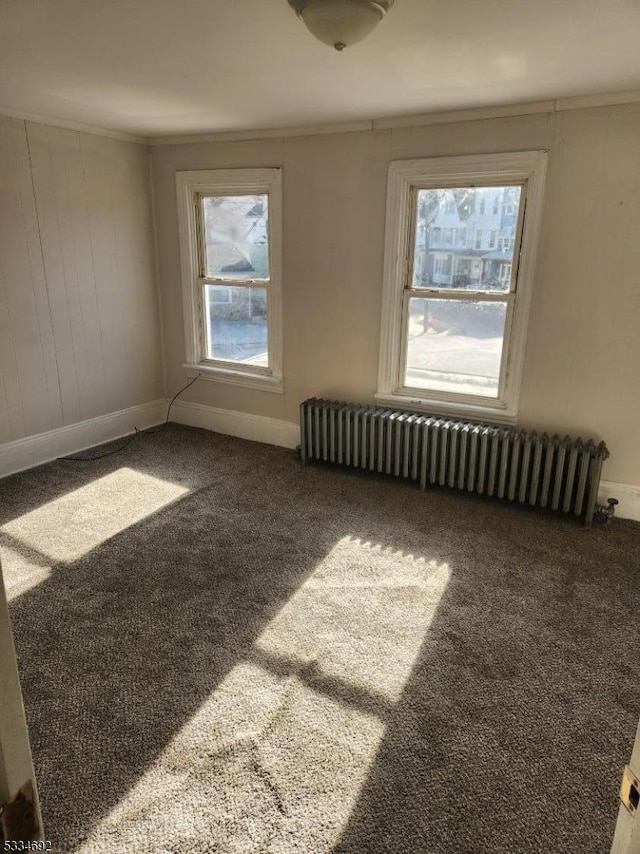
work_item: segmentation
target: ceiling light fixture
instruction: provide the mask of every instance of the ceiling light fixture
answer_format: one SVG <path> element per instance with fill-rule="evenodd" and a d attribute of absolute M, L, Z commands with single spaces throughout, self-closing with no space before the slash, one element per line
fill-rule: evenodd
<path fill-rule="evenodd" d="M 320 41 L 331 46 L 340 51 L 362 40 L 372 32 L 395 0 L 288 0 L 289 4 L 314 36 Z"/>

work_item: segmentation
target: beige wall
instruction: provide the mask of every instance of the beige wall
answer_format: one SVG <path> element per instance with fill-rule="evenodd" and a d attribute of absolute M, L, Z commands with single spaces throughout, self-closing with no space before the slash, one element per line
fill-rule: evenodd
<path fill-rule="evenodd" d="M 12 441 L 140 404 L 164 396 L 153 252 L 147 150 L 138 145 L 0 116 L 0 444 Z"/>
<path fill-rule="evenodd" d="M 542 235 L 530 319 L 519 420 L 525 426 L 605 438 L 613 455 L 603 474 L 610 480 L 640 486 L 640 108 L 639 104 L 509 118 L 353 133 L 155 147 L 152 154 L 168 384 L 171 392 L 184 384 L 184 347 L 175 186 L 175 170 L 267 166 L 284 167 L 284 396 L 201 381 L 185 394 L 187 400 L 296 422 L 299 402 L 312 394 L 363 402 L 371 401 L 376 388 L 387 166 L 394 159 L 544 148 L 550 152 Z"/>

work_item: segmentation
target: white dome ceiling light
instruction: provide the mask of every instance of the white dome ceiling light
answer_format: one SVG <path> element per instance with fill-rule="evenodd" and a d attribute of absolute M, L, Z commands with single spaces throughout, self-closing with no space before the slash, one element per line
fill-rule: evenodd
<path fill-rule="evenodd" d="M 290 5 L 305 24 L 311 33 L 320 41 L 340 51 L 360 41 L 370 34 L 380 22 L 389 8 L 393 5 L 394 0 L 288 0 Z"/>

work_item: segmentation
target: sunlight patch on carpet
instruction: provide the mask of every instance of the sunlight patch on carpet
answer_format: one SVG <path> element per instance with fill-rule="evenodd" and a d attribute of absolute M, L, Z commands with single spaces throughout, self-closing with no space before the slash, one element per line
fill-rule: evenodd
<path fill-rule="evenodd" d="M 319 851 L 339 840 L 366 783 L 386 731 L 388 721 L 408 679 L 451 575 L 447 564 L 393 550 L 349 536 L 342 538 L 251 646 L 238 651 L 239 661 L 112 811 L 95 828 L 76 854 L 108 852 L 110 844 L 142 854 L 156 854 L 153 840 L 162 839 L 166 850 L 202 852 L 205 839 L 210 851 L 290 851 L 293 840 L 302 852 Z"/>
<path fill-rule="evenodd" d="M 395 550 L 347 535 L 339 541 L 256 641 L 257 649 L 267 654 L 285 657 L 290 654 L 305 661 L 325 677 L 395 702 L 399 699 L 450 577 L 449 565 Z"/>
<path fill-rule="evenodd" d="M 76 854 L 110 854 L 110 845 L 139 854 L 157 854 L 157 839 L 162 839 L 166 851 L 274 851 L 293 834 L 308 851 L 319 850 L 329 825 L 336 841 L 357 800 L 385 732 L 385 723 L 373 714 L 362 712 L 310 690 L 295 677 L 278 677 L 251 663 L 238 664 L 114 809 L 93 830 Z"/>
<path fill-rule="evenodd" d="M 4 537 L 0 534 L 0 562 L 5 585 L 5 590 L 8 602 L 36 587 L 51 576 L 51 567 L 45 563 L 35 559 L 12 547 L 9 543 L 9 537 Z"/>
<path fill-rule="evenodd" d="M 129 468 L 124 467 L 49 502 L 34 510 L 13 520 L 0 528 L 0 538 L 4 533 L 16 543 L 33 550 L 55 562 L 72 562 L 112 537 L 189 492 L 187 488 Z M 22 571 L 26 571 L 23 561 Z"/>

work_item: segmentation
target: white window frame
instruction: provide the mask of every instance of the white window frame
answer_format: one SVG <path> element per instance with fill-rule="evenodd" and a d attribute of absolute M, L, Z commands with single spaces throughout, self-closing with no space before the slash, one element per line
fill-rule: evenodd
<path fill-rule="evenodd" d="M 390 163 L 388 180 L 385 247 L 377 399 L 383 403 L 425 411 L 508 424 L 516 423 L 536 254 L 539 237 L 547 159 L 547 152 L 535 150 L 512 153 L 397 161 Z M 407 336 L 406 319 L 410 297 L 444 296 L 441 288 L 412 288 L 413 264 L 413 232 L 415 225 L 415 194 L 420 189 L 472 186 L 503 186 L 520 183 L 523 191 L 517 233 L 521 235 L 519 256 L 514 258 L 514 290 L 507 315 L 498 399 L 412 388 L 404 386 Z M 465 298 L 484 299 L 486 291 L 467 291 Z"/>
<path fill-rule="evenodd" d="M 189 376 L 200 374 L 205 379 L 279 393 L 283 393 L 282 278 L 282 170 L 278 168 L 264 169 L 237 169 L 176 172 L 176 179 L 186 357 L 184 366 Z M 200 245 L 201 196 L 244 195 L 268 195 L 269 214 L 268 231 L 270 280 L 264 281 L 259 279 L 235 280 L 206 277 L 203 267 L 203 250 Z M 267 329 L 269 362 L 268 367 L 263 367 L 207 358 L 204 287 L 207 283 L 228 287 L 265 287 L 267 291 Z"/>

